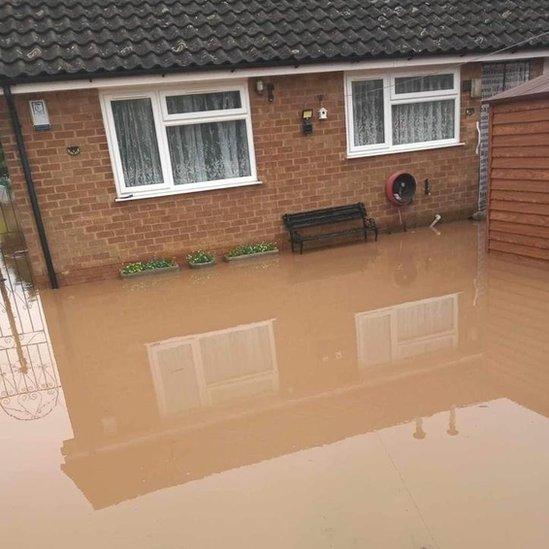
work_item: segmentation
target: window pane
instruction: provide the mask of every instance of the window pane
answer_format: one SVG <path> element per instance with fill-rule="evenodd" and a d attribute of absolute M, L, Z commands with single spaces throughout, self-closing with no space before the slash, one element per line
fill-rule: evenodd
<path fill-rule="evenodd" d="M 269 329 L 267 325 L 260 326 L 250 326 L 201 337 L 200 342 L 200 348 L 203 365 L 204 378 L 207 385 L 243 378 L 255 374 L 273 371 L 274 367 L 273 352 L 271 346 Z"/>
<path fill-rule="evenodd" d="M 241 100 L 239 91 L 229 91 L 225 92 L 219 92 L 203 94 L 191 94 L 172 96 L 167 96 L 166 101 L 168 114 L 176 114 L 228 109 L 232 109 L 241 108 Z"/>
<path fill-rule="evenodd" d="M 352 82 L 353 110 L 354 138 L 354 145 L 357 146 L 381 143 L 385 142 L 384 123 L 383 84 L 383 80 L 356 81 Z"/>
<path fill-rule="evenodd" d="M 414 77 L 403 77 L 395 78 L 395 94 L 414 93 L 441 90 L 453 90 L 454 80 L 453 74 L 442 74 L 440 75 L 434 75 Z"/>
<path fill-rule="evenodd" d="M 125 186 L 130 187 L 159 184 L 163 183 L 163 178 L 151 100 L 147 98 L 142 99 L 120 100 L 112 101 L 112 109 L 116 133 L 123 171 Z"/>
<path fill-rule="evenodd" d="M 413 305 L 406 306 L 396 309 L 397 313 L 397 342 L 403 342 L 451 331 L 455 329 L 454 310 L 454 300 L 453 296 L 447 296 L 429 300 L 425 300 Z"/>
<path fill-rule="evenodd" d="M 392 105 L 393 145 L 450 139 L 454 138 L 454 122 L 455 108 L 454 99 L 448 100 Z"/>
<path fill-rule="evenodd" d="M 201 405 L 200 392 L 196 372 L 196 367 L 190 343 L 183 343 L 177 346 L 156 347 L 155 350 L 161 387 L 164 399 L 164 409 L 167 415 L 174 415 L 189 409 L 196 408 Z"/>
<path fill-rule="evenodd" d="M 205 123 L 166 127 L 174 180 L 176 185 L 248 176 L 251 174 L 246 124 L 243 120 Z"/>

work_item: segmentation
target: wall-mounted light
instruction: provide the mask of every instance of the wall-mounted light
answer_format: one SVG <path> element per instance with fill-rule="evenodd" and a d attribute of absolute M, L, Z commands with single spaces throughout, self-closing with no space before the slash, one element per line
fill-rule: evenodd
<path fill-rule="evenodd" d="M 255 82 L 255 89 L 258 94 L 262 95 L 265 90 L 267 91 L 267 98 L 268 102 L 274 102 L 274 84 L 269 82 L 270 83 L 266 83 L 261 79 L 257 79 Z"/>
<path fill-rule="evenodd" d="M 266 86 L 267 92 L 267 96 L 268 102 L 273 102 L 274 100 L 274 84 L 270 83 L 269 82 Z"/>
<path fill-rule="evenodd" d="M 31 117 L 34 129 L 38 131 L 43 131 L 50 130 L 51 128 L 49 116 L 45 100 L 30 100 L 29 103 Z"/>
<path fill-rule="evenodd" d="M 313 109 L 306 109 L 302 111 L 302 130 L 304 135 L 309 135 L 313 133 L 313 123 L 312 125 Z"/>

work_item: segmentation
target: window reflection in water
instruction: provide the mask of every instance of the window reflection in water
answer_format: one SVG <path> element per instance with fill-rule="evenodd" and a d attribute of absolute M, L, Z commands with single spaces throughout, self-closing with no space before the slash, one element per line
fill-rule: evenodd
<path fill-rule="evenodd" d="M 165 417 L 175 415 L 186 410 L 217 405 L 227 402 L 264 394 L 275 393 L 278 389 L 278 375 L 273 328 L 273 321 L 270 320 L 213 332 L 173 339 L 148 345 L 148 350 L 155 391 L 160 414 Z"/>
<path fill-rule="evenodd" d="M 440 297 L 435 297 L 357 314 L 355 318 L 357 334 L 357 342 L 359 363 L 362 368 L 384 364 L 441 350 L 456 348 L 458 343 L 458 294 L 450 294 Z"/>

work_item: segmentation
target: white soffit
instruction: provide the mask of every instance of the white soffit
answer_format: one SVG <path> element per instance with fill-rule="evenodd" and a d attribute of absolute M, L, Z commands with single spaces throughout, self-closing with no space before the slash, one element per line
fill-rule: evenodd
<path fill-rule="evenodd" d="M 488 54 L 481 56 L 470 55 L 458 56 L 441 56 L 376 60 L 358 62 L 306 64 L 302 65 L 228 70 L 194 71 L 154 75 L 92 78 L 16 84 L 12 85 L 12 93 L 17 94 L 50 92 L 96 88 L 101 89 L 107 89 L 131 86 L 149 86 L 175 84 L 179 83 L 252 78 L 300 74 L 322 73 L 344 71 L 357 71 L 419 67 L 458 65 L 475 62 L 490 62 L 549 57 L 549 48 L 512 53 Z"/>

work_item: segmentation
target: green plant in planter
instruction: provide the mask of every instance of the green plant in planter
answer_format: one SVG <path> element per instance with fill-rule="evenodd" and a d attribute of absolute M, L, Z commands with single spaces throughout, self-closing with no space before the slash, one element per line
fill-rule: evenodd
<path fill-rule="evenodd" d="M 276 244 L 271 242 L 262 242 L 246 245 L 236 246 L 227 252 L 227 257 L 234 257 L 246 255 L 250 255 L 268 252 L 273 251 L 278 251 L 278 248 Z"/>
<path fill-rule="evenodd" d="M 200 265 L 212 263 L 215 261 L 215 255 L 209 252 L 202 250 L 198 250 L 193 252 L 185 257 L 190 265 Z"/>
<path fill-rule="evenodd" d="M 150 271 L 172 267 L 177 266 L 177 263 L 171 259 L 159 258 L 157 259 L 153 259 L 149 261 L 143 262 L 136 262 L 125 265 L 121 270 L 121 274 L 133 274 L 141 272 Z"/>

